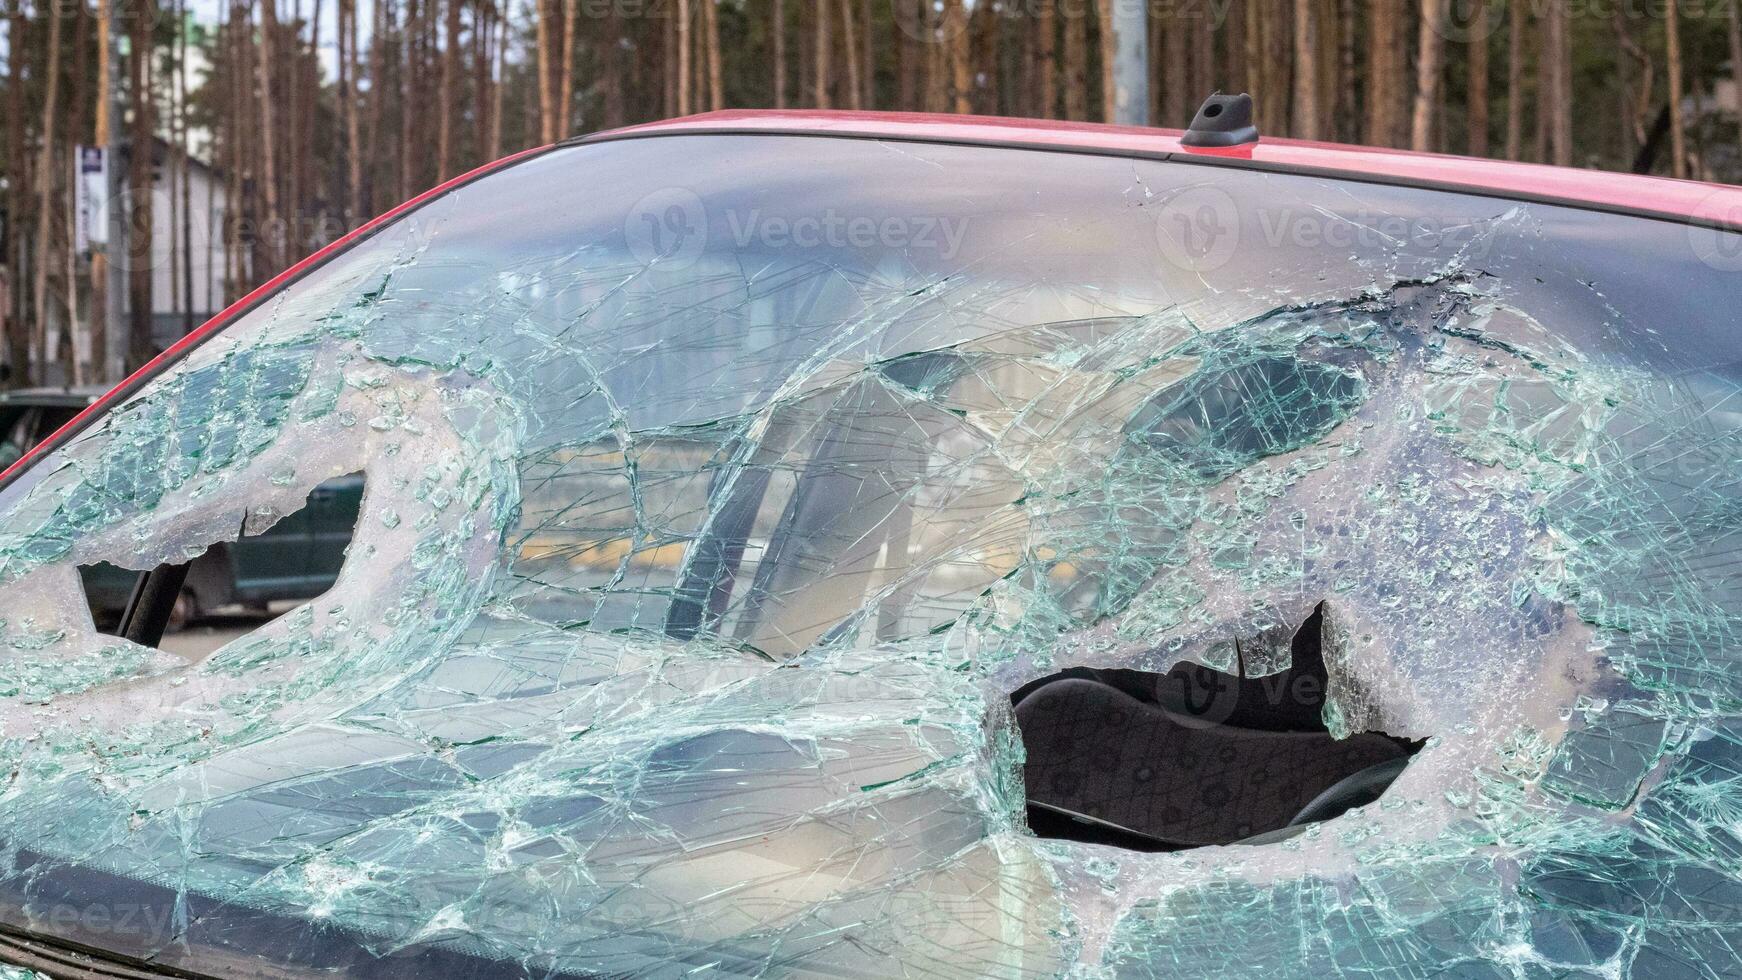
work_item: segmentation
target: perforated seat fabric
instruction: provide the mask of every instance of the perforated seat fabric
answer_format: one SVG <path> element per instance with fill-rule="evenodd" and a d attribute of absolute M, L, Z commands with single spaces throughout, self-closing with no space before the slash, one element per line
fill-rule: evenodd
<path fill-rule="evenodd" d="M 1381 735 L 1365 734 L 1339 740 L 1323 732 L 1270 732 L 1224 726 L 1186 724 L 1162 709 L 1092 679 L 1065 678 L 1035 690 L 1015 706 L 1026 748 L 1025 788 L 1032 803 L 1102 821 L 1157 840 L 1182 847 L 1229 843 L 1287 825 L 1305 806 L 1346 775 L 1405 756 L 1395 742 Z"/>

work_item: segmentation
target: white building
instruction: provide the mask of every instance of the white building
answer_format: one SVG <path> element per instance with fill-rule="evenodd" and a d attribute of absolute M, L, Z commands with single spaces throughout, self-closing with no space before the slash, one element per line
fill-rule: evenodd
<path fill-rule="evenodd" d="M 151 232 L 153 345 L 162 349 L 221 310 L 225 306 L 224 191 L 222 175 L 198 159 L 189 156 L 183 180 L 182 161 L 174 148 L 160 140 L 154 140 L 153 190 Z"/>

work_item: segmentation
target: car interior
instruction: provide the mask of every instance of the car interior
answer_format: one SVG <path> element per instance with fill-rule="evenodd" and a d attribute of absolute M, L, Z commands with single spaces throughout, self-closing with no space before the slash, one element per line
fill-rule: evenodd
<path fill-rule="evenodd" d="M 364 485 L 362 472 L 325 481 L 311 492 L 301 508 L 283 515 L 262 515 L 258 525 L 242 527 L 234 540 L 212 543 L 188 560 L 142 572 L 102 562 L 79 567 L 85 596 L 98 630 L 149 647 L 163 647 L 165 637 L 199 622 L 221 636 L 251 632 L 331 588 L 339 573 L 355 531 Z"/>
<path fill-rule="evenodd" d="M 1011 695 L 1026 752 L 1025 778 L 1030 826 L 1039 836 L 1113 845 L 1140 851 L 1172 851 L 1211 845 L 1273 843 L 1379 798 L 1425 743 L 1372 732 L 1335 739 L 1322 718 L 1329 681 L 1321 641 L 1322 612 L 1317 609 L 1294 633 L 1290 646 L 1292 665 L 1285 672 L 1262 677 L 1220 670 L 1197 664 L 1177 664 L 1165 673 L 1123 669 L 1074 668 L 1031 682 Z"/>

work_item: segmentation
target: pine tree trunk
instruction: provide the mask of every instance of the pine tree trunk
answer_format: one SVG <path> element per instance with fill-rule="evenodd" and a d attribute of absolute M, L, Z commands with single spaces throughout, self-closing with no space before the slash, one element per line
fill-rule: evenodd
<path fill-rule="evenodd" d="M 929 42 L 922 47 L 925 61 L 925 101 L 923 107 L 926 112 L 940 113 L 949 111 L 950 102 L 949 94 L 950 84 L 947 45 L 941 43 L 937 26 L 941 21 L 941 17 L 932 17 L 928 24 Z"/>
<path fill-rule="evenodd" d="M 1742 10 L 1738 10 L 1742 4 L 1742 0 L 1730 0 L 1727 9 L 1727 36 L 1731 70 L 1732 84 L 1738 86 L 1738 96 L 1742 98 Z M 1742 113 L 1739 113 L 1739 128 L 1742 128 Z"/>
<path fill-rule="evenodd" d="M 703 23 L 705 34 L 709 88 L 709 109 L 716 111 L 721 110 L 724 106 L 722 52 L 718 16 L 718 0 L 701 0 L 703 7 Z"/>
<path fill-rule="evenodd" d="M 178 0 L 169 0 L 170 22 L 177 26 L 170 40 L 167 85 L 167 106 L 169 114 L 167 132 L 169 151 L 166 155 L 164 178 L 169 213 L 167 217 L 168 234 L 169 310 L 171 314 L 186 314 L 185 302 L 188 298 L 184 293 L 182 281 L 183 262 L 180 217 L 186 207 L 180 198 L 181 174 L 186 162 L 180 154 L 183 107 L 178 37 L 182 34 Z"/>
<path fill-rule="evenodd" d="M 491 84 L 491 103 L 488 159 L 493 160 L 501 158 L 503 154 L 503 124 L 504 75 L 506 64 L 506 52 L 510 36 L 505 17 L 499 16 L 495 3 L 490 1 L 491 19 L 496 25 L 496 46 Z"/>
<path fill-rule="evenodd" d="M 1186 96 L 1190 108 L 1194 114 L 1198 104 L 1210 94 L 1223 88 L 1218 72 L 1214 31 L 1217 23 L 1212 15 L 1213 5 L 1198 4 L 1188 19 L 1190 58 L 1190 83 Z"/>
<path fill-rule="evenodd" d="M 678 61 L 677 46 L 677 18 L 674 14 L 660 19 L 661 56 L 657 63 L 660 67 L 662 116 L 671 117 L 679 114 L 677 97 L 678 81 L 676 76 Z M 667 5 L 668 12 L 675 7 L 673 3 Z"/>
<path fill-rule="evenodd" d="M 705 38 L 706 34 L 705 24 L 706 20 L 705 8 L 707 0 L 692 0 L 692 17 L 690 37 L 691 47 L 691 85 L 692 111 L 704 111 L 710 98 L 708 91 L 707 58 Z"/>
<path fill-rule="evenodd" d="M 9 57 L 8 62 L 6 113 L 6 165 L 12 179 L 7 182 L 6 198 L 7 212 L 14 227 L 22 227 L 25 214 L 25 186 L 30 176 L 25 146 L 24 57 Z M 11 384 L 27 384 L 28 362 L 28 338 L 23 310 L 23 235 L 7 234 L 6 281 L 0 284 L 0 324 L 4 329 L 7 363 L 12 373 Z M 8 0 L 8 43 L 21 51 L 29 49 L 28 29 L 23 10 L 23 0 Z"/>
<path fill-rule="evenodd" d="M 438 111 L 437 179 L 443 182 L 454 173 L 454 140 L 457 127 L 455 116 L 458 106 L 457 94 L 459 67 L 460 0 L 443 0 L 445 45 L 442 51 L 442 67 Z"/>
<path fill-rule="evenodd" d="M 554 103 L 556 96 L 551 84 L 555 68 L 551 65 L 553 21 L 556 0 L 538 0 L 535 16 L 536 71 L 538 86 L 540 142 L 547 144 L 553 141 L 555 107 Z"/>
<path fill-rule="evenodd" d="M 1508 0 L 1508 58 L 1506 156 L 1511 160 L 1521 160 L 1523 152 L 1524 98 L 1524 53 L 1525 35 L 1528 29 L 1528 9 L 1525 3 Z"/>
<path fill-rule="evenodd" d="M 275 156 L 278 145 L 274 79 L 275 57 L 274 48 L 277 42 L 276 0 L 261 0 L 261 37 L 258 60 L 260 112 L 261 127 L 260 131 L 261 189 L 264 197 L 267 222 L 276 222 L 281 218 Z M 268 233 L 267 260 L 273 272 L 282 267 L 281 236 Z M 270 224 L 261 224 L 261 228 L 269 228 Z"/>
<path fill-rule="evenodd" d="M 1321 138 L 1318 73 L 1318 22 L 1313 0 L 1294 0 L 1294 50 L 1296 81 L 1294 85 L 1293 135 L 1303 139 L 1316 140 Z"/>
<path fill-rule="evenodd" d="M 1055 118 L 1059 112 L 1057 86 L 1058 74 L 1057 67 L 1056 40 L 1057 27 L 1053 0 L 1040 0 L 1041 5 L 1035 20 L 1034 29 L 1037 33 L 1036 60 L 1039 77 L 1038 94 L 1040 108 L 1036 115 L 1045 118 Z"/>
<path fill-rule="evenodd" d="M 677 0 L 676 5 L 676 37 L 672 38 L 672 54 L 679 58 L 671 67 L 676 75 L 676 90 L 678 94 L 678 115 L 690 115 L 690 55 L 693 49 L 690 39 L 690 0 Z"/>
<path fill-rule="evenodd" d="M 1032 117 L 1037 114 L 1034 109 L 1034 82 L 1035 76 L 1032 32 L 1025 29 L 1033 25 L 1031 20 L 994 18 L 994 28 L 998 35 L 999 69 L 997 111 L 1001 114 L 1017 117 Z"/>
<path fill-rule="evenodd" d="M 293 260 L 297 252 L 291 230 L 300 202 L 299 172 L 302 154 L 291 150 L 300 145 L 301 95 L 298 83 L 298 47 L 301 0 L 290 0 L 292 6 L 289 23 L 280 22 L 272 61 L 276 74 L 273 84 L 281 102 L 276 131 L 279 143 L 272 148 L 277 155 L 281 181 L 280 204 L 283 211 L 281 253 L 285 262 Z"/>
<path fill-rule="evenodd" d="M 1254 98 L 1254 122 L 1261 133 L 1270 130 L 1273 122 L 1268 99 L 1268 79 L 1272 69 L 1266 58 L 1265 40 L 1268 30 L 1267 21 L 1257 0 L 1244 5 L 1244 51 L 1247 67 L 1246 76 L 1247 90 Z M 1182 118 L 1181 112 L 1176 110 L 1170 117 L 1169 125 L 1185 126 L 1190 121 Z"/>
<path fill-rule="evenodd" d="M 861 0 L 862 15 L 860 21 L 862 25 L 860 42 L 861 50 L 860 62 L 863 91 L 860 103 L 864 109 L 874 109 L 876 105 L 876 60 L 874 12 L 880 5 L 874 5 L 873 0 Z"/>
<path fill-rule="evenodd" d="M 176 99 L 177 119 L 175 128 L 178 135 L 176 150 L 180 187 L 179 227 L 182 252 L 181 262 L 183 313 L 182 334 L 192 333 L 196 325 L 194 321 L 195 305 L 193 270 L 191 158 L 188 115 L 187 66 L 187 0 L 179 0 L 176 39 L 177 50 L 176 61 L 178 95 Z"/>
<path fill-rule="evenodd" d="M 388 8 L 391 0 L 377 0 L 373 4 L 371 42 L 368 60 L 369 90 L 366 102 L 367 134 L 364 156 L 365 164 L 364 213 L 371 214 L 381 210 L 381 165 L 385 102 L 388 91 L 387 65 L 389 36 Z"/>
<path fill-rule="evenodd" d="M 341 55 L 346 72 L 342 79 L 341 93 L 347 150 L 346 223 L 348 227 L 355 227 L 364 220 L 361 201 L 362 148 L 357 98 L 359 62 L 356 0 L 341 0 L 341 36 L 349 36 Z"/>
<path fill-rule="evenodd" d="M 951 112 L 965 114 L 972 111 L 969 47 L 969 27 L 963 0 L 945 0 L 944 11 L 944 28 L 947 38 L 952 96 Z"/>
<path fill-rule="evenodd" d="M 844 49 L 844 66 L 846 74 L 848 104 L 851 109 L 860 109 L 862 93 L 860 54 L 854 23 L 855 17 L 852 0 L 840 0 L 840 11 Z M 717 37 L 713 40 L 717 45 Z"/>
<path fill-rule="evenodd" d="M 225 269 L 224 297 L 226 304 L 239 295 L 243 279 L 240 233 L 240 218 L 244 205 L 242 195 L 242 177 L 245 166 L 241 148 L 246 145 L 247 110 L 251 103 L 251 76 L 242 40 L 243 31 L 250 18 L 241 10 L 240 3 L 232 0 L 227 9 L 226 21 L 220 32 L 226 69 L 222 118 L 227 122 L 227 134 L 221 143 L 223 169 L 225 177 L 225 228 L 223 236 Z M 111 243 L 111 249 L 120 247 L 118 243 Z"/>
<path fill-rule="evenodd" d="M 1472 156 L 1486 156 L 1489 151 L 1488 129 L 1489 125 L 1489 18 L 1493 15 L 1486 0 L 1474 0 L 1468 56 L 1468 81 L 1466 114 L 1467 120 L 1467 153 Z"/>
<path fill-rule="evenodd" d="M 1339 121 L 1345 118 L 1343 101 L 1349 94 L 1346 88 L 1341 87 L 1341 49 L 1342 38 L 1350 24 L 1340 18 L 1339 4 L 1342 0 L 1312 0 L 1315 23 L 1316 54 L 1312 78 L 1316 86 L 1316 103 L 1318 110 L 1317 128 L 1321 139 L 1333 140 L 1339 138 Z"/>
<path fill-rule="evenodd" d="M 1368 0 L 1369 30 L 1367 84 L 1367 143 L 1381 146 L 1399 146 L 1399 133 L 1403 122 L 1396 111 L 1401 95 L 1399 90 L 1405 88 L 1405 73 L 1407 65 L 1403 40 L 1405 11 L 1397 0 Z"/>
<path fill-rule="evenodd" d="M 303 171 L 307 154 L 300 149 L 307 146 L 303 129 L 308 104 L 303 87 L 302 15 L 301 0 L 292 0 L 291 20 L 280 33 L 283 48 L 277 59 L 286 105 L 286 113 L 280 124 L 279 134 L 283 147 L 283 169 L 285 176 L 284 208 L 286 240 L 290 246 L 284 257 L 286 264 L 298 258 L 305 250 L 299 229 L 305 201 Z"/>
<path fill-rule="evenodd" d="M 559 69 L 557 109 L 556 115 L 557 127 L 555 139 L 565 139 L 574 132 L 574 92 L 575 50 L 577 41 L 579 0 L 560 0 L 564 12 L 561 55 Z"/>
<path fill-rule="evenodd" d="M 348 6 L 354 4 L 355 0 L 338 0 L 336 40 L 336 114 L 338 118 L 341 162 L 334 175 L 334 188 L 338 192 L 343 224 L 350 228 L 354 211 L 351 199 L 350 161 L 354 155 L 349 134 L 350 122 L 356 108 L 350 99 L 355 80 L 350 43 Z"/>
<path fill-rule="evenodd" d="M 1265 19 L 1263 36 L 1264 90 L 1267 94 L 1261 99 L 1267 107 L 1263 126 L 1281 135 L 1293 135 L 1290 93 L 1295 79 L 1293 60 L 1293 12 L 1291 4 L 1277 4 Z"/>
<path fill-rule="evenodd" d="M 606 16 L 606 44 L 601 63 L 601 76 L 603 123 L 606 129 L 618 128 L 625 124 L 624 83 L 622 76 L 622 53 L 623 31 L 622 21 L 616 5 L 612 5 Z"/>
<path fill-rule="evenodd" d="M 1086 10 L 1080 5 L 1066 11 L 1064 30 L 1064 49 L 1063 62 L 1065 118 L 1076 122 L 1088 119 L 1087 90 L 1088 86 L 1087 63 Z"/>
<path fill-rule="evenodd" d="M 213 200 L 210 213 L 214 223 L 210 230 L 221 250 L 222 275 L 216 294 L 211 295 L 211 308 L 222 308 L 235 296 L 239 283 L 238 216 L 242 207 L 240 196 L 242 163 L 239 156 L 243 125 L 240 108 L 248 102 L 241 90 L 248 77 L 242 65 L 237 37 L 239 17 L 235 0 L 227 0 L 219 8 L 219 20 L 212 47 L 214 62 L 209 84 L 215 90 L 211 108 L 214 125 L 212 159 L 221 180 L 221 189 L 214 189 L 209 196 L 215 198 L 221 192 L 221 210 Z"/>
<path fill-rule="evenodd" d="M 829 6 L 826 0 L 813 0 L 814 32 L 812 53 L 813 79 L 813 103 L 817 108 L 830 108 L 829 84 L 832 73 L 832 40 L 829 30 Z"/>
<path fill-rule="evenodd" d="M 1321 128 L 1326 138 L 1349 142 L 1359 142 L 1356 38 L 1358 33 L 1355 0 L 1328 0 L 1327 6 L 1336 25 L 1335 38 L 1329 49 L 1334 60 L 1334 67 L 1327 72 L 1329 97 L 1325 104 L 1329 105 L 1330 118 L 1323 120 Z"/>
<path fill-rule="evenodd" d="M 995 115 L 1000 113 L 1000 80 L 1002 72 L 999 55 L 999 29 L 998 18 L 991 4 L 977 4 L 968 17 L 970 80 L 970 92 L 973 104 L 970 111 Z M 978 83 L 983 78 L 984 86 Z"/>
<path fill-rule="evenodd" d="M 88 344 L 90 331 L 88 317 L 80 315 L 79 258 L 74 231 L 77 225 L 76 198 L 70 182 L 78 180 L 76 147 L 84 142 L 89 129 L 89 87 L 91 15 L 88 6 L 81 0 L 74 6 L 75 22 L 73 37 L 70 97 L 64 166 L 69 176 L 68 188 L 60 197 L 65 219 L 66 246 L 64 250 L 64 290 L 67 328 L 61 335 L 59 360 L 66 366 L 72 383 L 78 386 L 86 383 L 89 376 Z"/>
<path fill-rule="evenodd" d="M 1636 88 L 1634 69 L 1637 56 L 1637 45 L 1632 42 L 1629 18 L 1618 6 L 1612 13 L 1611 20 L 1616 47 L 1620 53 L 1616 61 L 1618 142 L 1626 159 L 1634 157 L 1640 144 L 1640 133 L 1636 133 L 1634 113 Z"/>
<path fill-rule="evenodd" d="M 399 186 L 395 204 L 413 195 L 417 189 L 416 166 L 423 153 L 423 142 L 416 137 L 424 131 L 419 124 L 422 84 L 422 5 L 431 0 L 406 0 L 401 42 L 401 73 L 399 91 L 399 132 L 396 146 Z M 552 116 L 544 116 L 546 126 L 552 121 Z"/>
<path fill-rule="evenodd" d="M 473 135 L 471 140 L 472 152 L 463 156 L 458 168 L 461 172 L 485 160 L 480 159 L 487 151 L 488 134 L 491 123 L 491 106 L 490 95 L 493 42 L 489 5 L 485 0 L 471 0 L 469 52 L 471 80 L 472 120 L 469 128 Z"/>
<path fill-rule="evenodd" d="M 773 0 L 770 28 L 772 45 L 774 106 L 783 109 L 787 107 L 786 18 L 784 0 Z"/>
<path fill-rule="evenodd" d="M 1417 50 L 1418 54 L 1415 98 L 1411 124 L 1411 149 L 1423 152 L 1433 149 L 1435 112 L 1438 102 L 1443 72 L 1444 30 L 1442 22 L 1445 0 L 1419 0 L 1420 18 Z"/>
<path fill-rule="evenodd" d="M 150 66 L 155 15 L 152 0 L 133 0 L 130 28 L 130 60 L 133 116 L 130 137 L 129 197 L 130 265 L 128 272 L 129 290 L 129 342 L 128 371 L 137 369 L 153 356 L 151 251 L 153 219 L 152 206 L 152 164 L 155 104 Z"/>
<path fill-rule="evenodd" d="M 1100 69 L 1099 75 L 1100 89 L 1100 114 L 1102 122 L 1113 123 L 1116 113 L 1116 93 L 1114 71 L 1116 40 L 1113 28 L 1113 0 L 1096 0 L 1098 50 Z"/>
<path fill-rule="evenodd" d="M 1147 103 L 1147 115 L 1151 125 L 1160 126 L 1171 125 L 1164 110 L 1161 76 L 1157 67 L 1163 55 L 1164 36 L 1163 21 L 1160 11 L 1151 9 L 1145 19 L 1148 48 L 1151 62 L 1145 83 Z M 1240 4 L 1229 4 L 1229 20 L 1226 26 L 1232 30 L 1223 32 L 1224 40 L 1238 36 L 1240 17 Z M 1230 89 L 1236 91 L 1243 91 L 1243 81 L 1230 80 Z"/>
<path fill-rule="evenodd" d="M 1688 157 L 1682 108 L 1683 88 L 1683 68 L 1679 21 L 1679 6 L 1677 0 L 1666 0 L 1664 5 L 1665 21 L 1666 59 L 1672 155 L 1672 176 L 1682 178 L 1688 177 Z"/>
<path fill-rule="evenodd" d="M 805 106 L 811 97 L 814 72 L 814 0 L 799 0 L 793 35 L 797 41 L 796 85 L 794 91 L 794 105 Z"/>
<path fill-rule="evenodd" d="M 90 66 L 92 16 L 84 0 L 76 0 L 72 7 L 74 19 L 72 54 L 69 77 L 71 86 L 67 106 L 65 130 L 70 166 L 72 147 L 85 143 L 86 135 L 91 132 Z M 69 188 L 68 207 L 73 206 Z"/>
<path fill-rule="evenodd" d="M 1544 154 L 1548 161 L 1560 166 L 1569 166 L 1572 161 L 1572 144 L 1570 37 L 1566 0 L 1550 0 L 1545 9 L 1546 13 L 1543 36 L 1544 46 L 1537 103 L 1543 119 L 1545 140 Z"/>
<path fill-rule="evenodd" d="M 115 84 L 112 54 L 113 28 L 113 0 L 98 0 L 96 40 L 97 70 L 91 145 L 108 148 L 111 104 L 110 94 Z M 112 243 L 103 250 L 93 250 L 90 266 L 90 287 L 91 301 L 87 317 L 90 337 L 89 349 L 92 379 L 99 383 L 108 383 L 106 314 L 108 301 L 107 248 L 118 247 Z M 4 324 L 7 311 L 0 307 L 0 324 Z M 110 160 L 108 164 L 113 167 L 116 161 Z"/>
<path fill-rule="evenodd" d="M 47 383 L 45 372 L 50 356 L 46 344 L 49 309 L 49 271 L 53 264 L 53 244 L 52 229 L 58 210 L 55 200 L 57 166 L 59 106 L 58 98 L 61 69 L 62 27 L 61 4 L 50 1 L 47 5 L 47 32 L 38 159 L 35 176 L 37 201 L 36 208 L 37 233 L 35 253 L 32 257 L 34 312 L 31 335 L 31 369 L 28 376 L 36 383 Z"/>

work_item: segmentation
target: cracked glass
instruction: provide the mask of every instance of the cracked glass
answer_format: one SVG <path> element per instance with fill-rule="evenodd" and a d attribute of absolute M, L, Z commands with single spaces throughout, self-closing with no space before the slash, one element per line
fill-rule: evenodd
<path fill-rule="evenodd" d="M 209 975 L 1166 977 L 1180 976 L 1732 977 L 1742 973 L 1742 679 L 1737 661 L 1742 279 L 1702 261 L 1685 225 L 1497 198 L 1162 160 L 856 139 L 689 134 L 556 149 L 437 197 L 260 303 L 0 491 L 0 921 L 8 931 Z M 1415 752 L 1381 796 L 1276 839 L 1150 852 L 1035 833 L 1012 693 L 1059 672 L 1204 668 L 1258 680 L 1287 675 L 1306 629 L 1323 664 L 1321 728 L 1339 746 L 1381 733 Z M 99 561 L 138 571 L 185 561 L 297 513 L 326 480 L 362 473 L 362 509 L 335 585 L 308 603 L 203 655 L 178 654 L 97 631 L 78 571 Z M 1170 771 L 1182 799 L 1261 777 L 1208 757 Z"/>

